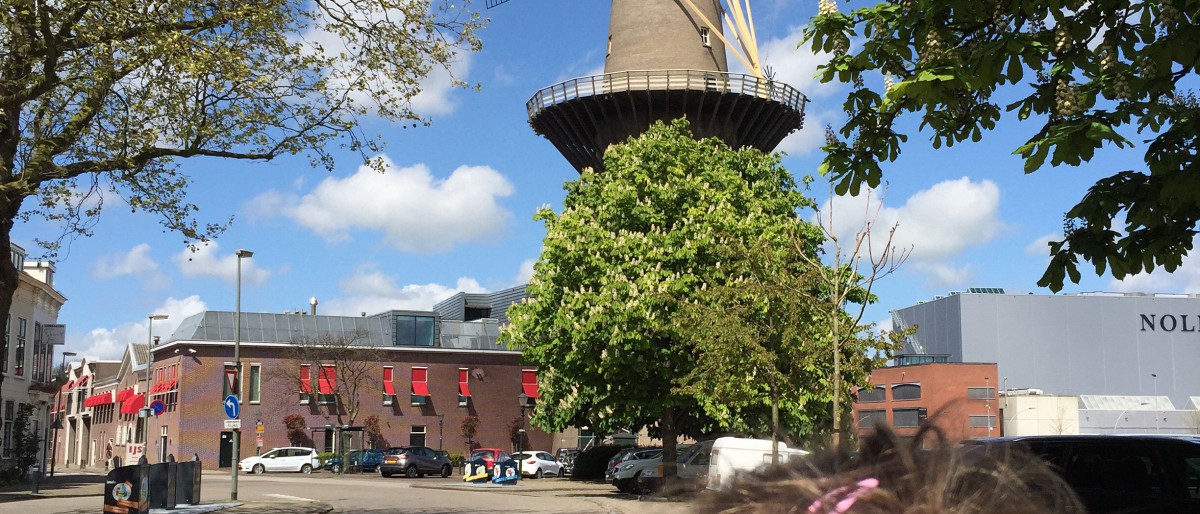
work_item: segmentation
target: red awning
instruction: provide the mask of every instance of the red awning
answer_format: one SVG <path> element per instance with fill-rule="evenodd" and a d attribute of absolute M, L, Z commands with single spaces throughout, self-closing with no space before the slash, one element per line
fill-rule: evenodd
<path fill-rule="evenodd" d="M 89 407 L 95 407 L 113 403 L 113 396 L 111 392 L 105 392 L 107 393 L 98 394 L 89 396 L 84 402 L 84 406 Z"/>
<path fill-rule="evenodd" d="M 532 398 L 538 398 L 539 394 L 537 381 L 536 370 L 522 370 L 522 390 L 527 397 Z"/>
<path fill-rule="evenodd" d="M 318 384 L 319 392 L 326 395 L 333 394 L 334 392 L 336 381 L 336 369 L 332 366 L 323 366 L 318 378 Z"/>
<path fill-rule="evenodd" d="M 80 377 L 78 381 L 75 385 L 77 387 L 82 387 L 86 385 L 90 376 L 89 375 L 85 375 L 85 376 Z"/>
<path fill-rule="evenodd" d="M 310 373 L 310 365 L 302 365 L 300 371 L 300 392 L 303 394 L 312 394 L 312 385 Z"/>
<path fill-rule="evenodd" d="M 383 390 L 385 395 L 395 396 L 395 389 L 393 379 L 393 373 L 394 369 L 390 367 L 385 367 L 383 370 Z"/>
<path fill-rule="evenodd" d="M 74 380 L 70 380 L 64 387 L 65 390 L 73 389 L 76 385 L 76 381 Z"/>
<path fill-rule="evenodd" d="M 135 394 L 122 402 L 121 409 L 121 414 L 137 414 L 139 410 L 145 406 L 145 396 L 142 394 Z"/>
<path fill-rule="evenodd" d="M 123 389 L 117 392 L 115 396 L 115 401 L 120 402 L 124 401 L 134 394 L 134 388 L 130 387 L 130 388 Z"/>
<path fill-rule="evenodd" d="M 468 385 L 468 369 L 459 369 L 459 392 L 460 396 L 469 397 L 470 393 Z"/>
<path fill-rule="evenodd" d="M 429 396 L 427 380 L 427 368 L 412 368 L 412 394 L 418 396 Z"/>
<path fill-rule="evenodd" d="M 153 387 L 151 393 L 154 394 L 162 394 L 166 393 L 170 391 L 174 388 L 176 384 L 176 380 L 168 380 L 168 381 L 157 384 Z"/>

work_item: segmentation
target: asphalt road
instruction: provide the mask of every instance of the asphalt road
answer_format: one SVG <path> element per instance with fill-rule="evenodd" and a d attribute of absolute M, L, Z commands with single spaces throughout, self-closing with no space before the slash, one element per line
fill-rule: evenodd
<path fill-rule="evenodd" d="M 444 479 L 437 477 L 410 479 L 401 477 L 383 478 L 375 474 L 360 476 L 336 476 L 326 472 L 309 475 L 291 474 L 239 475 L 238 501 L 250 504 L 289 502 L 318 502 L 330 505 L 335 513 L 368 513 L 401 512 L 421 514 L 458 513 L 592 513 L 637 514 L 646 513 L 679 514 L 694 511 L 690 504 L 641 501 L 635 497 L 620 494 L 612 487 L 553 478 L 525 481 L 515 486 L 501 486 L 464 484 L 457 475 Z M 103 500 L 98 490 L 95 495 L 39 499 L 7 503 L 1 510 L 16 507 L 25 512 L 52 513 L 87 510 L 99 511 Z M 225 503 L 230 501 L 231 481 L 229 474 L 204 473 L 202 495 L 203 503 Z"/>

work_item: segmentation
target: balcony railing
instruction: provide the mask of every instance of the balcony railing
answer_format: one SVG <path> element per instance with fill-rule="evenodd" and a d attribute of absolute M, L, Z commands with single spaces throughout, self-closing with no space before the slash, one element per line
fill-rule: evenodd
<path fill-rule="evenodd" d="M 759 78 L 752 75 L 696 70 L 634 70 L 576 78 L 539 90 L 527 103 L 528 116 L 532 118 L 545 109 L 575 99 L 622 92 L 686 90 L 747 95 L 777 102 L 802 112 L 806 97 L 796 89 L 782 82 Z"/>

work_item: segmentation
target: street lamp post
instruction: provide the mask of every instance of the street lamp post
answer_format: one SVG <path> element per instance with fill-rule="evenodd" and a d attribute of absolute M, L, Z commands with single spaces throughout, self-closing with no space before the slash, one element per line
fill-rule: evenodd
<path fill-rule="evenodd" d="M 525 411 L 528 406 L 529 401 L 529 397 L 522 391 L 518 396 L 519 405 L 521 417 L 521 425 L 518 431 L 518 454 L 523 454 L 524 449 L 525 427 Z M 517 474 L 519 480 L 523 478 L 523 465 L 524 455 L 517 459 Z"/>
<path fill-rule="evenodd" d="M 152 368 L 153 360 L 153 340 L 152 329 L 154 320 L 163 320 L 168 319 L 169 315 L 165 314 L 148 314 L 148 353 L 149 359 L 147 365 L 147 391 L 145 392 L 144 403 L 142 414 L 143 447 L 142 454 L 148 458 L 149 425 L 151 396 L 150 391 L 153 380 L 153 372 Z"/>
<path fill-rule="evenodd" d="M 237 262 L 236 291 L 236 308 L 234 334 L 234 362 L 235 370 L 234 387 L 230 394 L 237 399 L 239 407 L 236 419 L 240 419 L 240 393 L 241 380 L 240 339 L 241 293 L 242 259 L 252 257 L 254 252 L 239 248 L 235 253 Z M 231 492 L 230 497 L 231 501 L 237 501 L 238 489 L 238 476 L 240 441 L 240 429 L 234 428 L 232 435 L 233 446 L 231 468 Z"/>
<path fill-rule="evenodd" d="M 1113 433 L 1116 433 L 1119 424 L 1122 418 L 1131 408 L 1126 408 L 1121 411 L 1116 420 L 1113 427 Z M 1151 404 L 1148 402 L 1141 402 L 1138 406 L 1145 406 Z"/>
<path fill-rule="evenodd" d="M 1159 419 L 1161 412 L 1158 408 L 1159 404 L 1157 393 L 1157 374 L 1152 372 L 1151 376 L 1153 381 L 1154 389 L 1155 423 L 1155 429 L 1156 433 L 1160 431 L 1160 426 Z"/>
<path fill-rule="evenodd" d="M 443 450 L 444 421 L 444 414 L 438 414 L 439 426 L 439 450 Z"/>
<path fill-rule="evenodd" d="M 56 412 L 56 419 L 52 427 L 54 431 L 54 436 L 53 455 L 50 461 L 50 477 L 54 476 L 55 465 L 57 457 L 57 452 L 58 442 L 57 437 L 58 431 L 62 424 L 61 421 L 61 416 Z M 62 354 L 63 356 L 63 362 L 62 367 L 65 368 L 67 357 L 72 357 L 77 355 L 77 353 L 64 351 Z M 59 395 L 61 399 L 62 397 L 64 402 L 67 401 L 63 397 L 63 393 L 60 388 Z"/>

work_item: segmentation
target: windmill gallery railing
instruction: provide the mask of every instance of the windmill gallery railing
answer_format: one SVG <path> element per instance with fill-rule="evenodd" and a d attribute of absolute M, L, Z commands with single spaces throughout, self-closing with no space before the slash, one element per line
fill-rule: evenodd
<path fill-rule="evenodd" d="M 750 75 L 697 70 L 633 70 L 571 79 L 538 91 L 526 104 L 529 117 L 533 118 L 544 109 L 576 99 L 615 93 L 684 90 L 746 95 L 776 102 L 802 113 L 806 97 L 796 89 L 782 82 L 760 78 Z"/>

